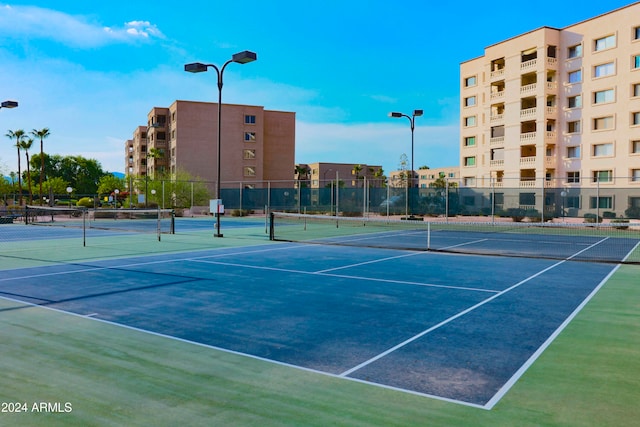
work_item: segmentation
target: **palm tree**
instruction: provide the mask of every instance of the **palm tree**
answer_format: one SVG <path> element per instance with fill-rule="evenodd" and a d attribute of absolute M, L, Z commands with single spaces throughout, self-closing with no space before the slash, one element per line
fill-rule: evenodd
<path fill-rule="evenodd" d="M 45 167 L 44 163 L 43 140 L 51 134 L 48 128 L 44 128 L 40 130 L 34 129 L 30 132 L 34 137 L 38 137 L 40 140 L 40 148 L 41 168 L 39 182 L 39 195 L 41 201 L 43 196 L 42 189 L 43 182 L 44 176 L 44 167 Z"/>
<path fill-rule="evenodd" d="M 21 158 L 20 154 L 21 142 L 25 136 L 24 130 L 20 129 L 15 131 L 9 130 L 6 136 L 10 139 L 16 139 L 16 144 L 18 156 L 18 176 L 19 198 L 19 204 L 22 205 L 23 197 L 22 193 L 21 172 Z"/>
<path fill-rule="evenodd" d="M 20 148 L 24 150 L 26 157 L 27 163 L 27 177 L 28 183 L 29 199 L 29 203 L 32 204 L 33 202 L 31 177 L 29 163 L 30 165 L 29 158 L 29 154 L 28 152 L 32 145 L 34 141 L 32 138 L 25 138 L 20 143 Z"/>

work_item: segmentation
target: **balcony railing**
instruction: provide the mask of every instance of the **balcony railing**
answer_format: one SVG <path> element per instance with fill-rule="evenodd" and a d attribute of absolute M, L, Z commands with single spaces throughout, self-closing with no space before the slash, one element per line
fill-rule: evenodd
<path fill-rule="evenodd" d="M 536 156 L 529 156 L 527 157 L 521 157 L 520 160 L 520 165 L 523 166 L 529 166 L 534 165 L 536 160 Z"/>
<path fill-rule="evenodd" d="M 532 108 L 524 109 L 520 111 L 520 118 L 528 118 L 535 117 L 535 116 L 537 112 L 537 108 L 535 107 Z"/>
<path fill-rule="evenodd" d="M 535 58 L 521 63 L 520 67 L 521 71 L 527 70 L 530 69 L 535 68 L 537 63 L 537 58 Z"/>
<path fill-rule="evenodd" d="M 521 179 L 519 183 L 519 186 L 522 188 L 534 188 L 536 183 L 535 180 L 536 179 Z"/>
<path fill-rule="evenodd" d="M 504 116 L 504 114 L 495 114 L 490 116 L 490 122 L 495 122 L 503 120 Z"/>
<path fill-rule="evenodd" d="M 530 132 L 526 133 L 522 133 L 520 136 L 520 142 L 530 142 L 536 139 L 537 133 L 538 132 Z"/>
<path fill-rule="evenodd" d="M 554 131 L 546 131 L 545 135 L 545 139 L 548 141 L 555 141 L 557 138 L 557 133 Z"/>
<path fill-rule="evenodd" d="M 545 165 L 546 167 L 550 167 L 555 166 L 556 161 L 556 157 L 554 156 L 545 156 Z"/>
<path fill-rule="evenodd" d="M 492 100 L 495 99 L 499 99 L 504 97 L 504 95 L 505 91 L 499 91 L 497 92 L 492 92 L 490 97 Z"/>
<path fill-rule="evenodd" d="M 557 58 L 547 57 L 547 66 L 550 67 L 556 67 L 558 62 Z"/>
<path fill-rule="evenodd" d="M 535 92 L 537 85 L 537 83 L 532 83 L 527 85 L 521 86 L 520 93 L 523 94 L 531 92 Z"/>
<path fill-rule="evenodd" d="M 501 69 L 493 71 L 490 73 L 490 77 L 491 79 L 498 78 L 504 76 L 505 71 L 504 68 Z"/>
<path fill-rule="evenodd" d="M 500 160 L 490 160 L 490 166 L 492 167 L 503 166 L 504 164 L 504 160 L 502 159 Z"/>
<path fill-rule="evenodd" d="M 557 111 L 557 107 L 553 106 L 547 106 L 546 109 L 546 114 L 548 115 L 555 116 L 555 115 Z"/>
<path fill-rule="evenodd" d="M 505 137 L 503 136 L 498 136 L 500 137 L 496 137 L 490 138 L 489 143 L 490 146 L 495 146 L 504 145 L 504 141 Z"/>
<path fill-rule="evenodd" d="M 555 82 L 546 82 L 546 86 L 547 90 L 551 91 L 555 91 L 557 87 L 557 82 L 553 81 Z"/>

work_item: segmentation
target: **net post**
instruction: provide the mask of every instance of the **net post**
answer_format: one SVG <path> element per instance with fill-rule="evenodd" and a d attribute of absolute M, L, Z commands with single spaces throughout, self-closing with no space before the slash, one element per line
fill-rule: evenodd
<path fill-rule="evenodd" d="M 427 250 L 428 252 L 431 248 L 431 243 L 430 245 L 431 237 L 431 223 L 429 220 L 427 223 Z"/>
<path fill-rule="evenodd" d="M 270 212 L 269 215 L 269 240 L 273 241 L 275 236 L 274 216 L 274 212 Z"/>
<path fill-rule="evenodd" d="M 175 210 L 172 210 L 171 213 L 170 231 L 170 234 L 175 234 Z"/>
<path fill-rule="evenodd" d="M 82 211 L 83 223 L 83 247 L 86 247 L 86 218 L 88 214 L 88 210 L 87 209 L 83 209 Z"/>

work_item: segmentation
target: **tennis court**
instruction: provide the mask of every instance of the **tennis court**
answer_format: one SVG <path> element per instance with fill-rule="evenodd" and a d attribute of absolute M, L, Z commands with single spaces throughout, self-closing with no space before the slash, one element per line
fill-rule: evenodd
<path fill-rule="evenodd" d="M 43 263 L 42 253 L 37 263 L 25 268 L 5 268 L 0 283 L 0 295 L 14 301 L 22 301 L 82 315 L 90 321 L 103 320 L 314 372 L 490 410 L 613 272 L 616 264 L 576 262 L 569 258 L 599 244 L 578 241 L 564 259 L 531 258 L 459 254 L 381 248 L 266 242 L 259 245 L 205 249 L 208 244 L 175 244 L 179 234 L 163 236 L 162 250 L 137 257 L 122 247 L 118 256 L 93 257 L 78 252 L 95 250 L 96 239 L 85 248 L 61 245 L 61 234 L 55 237 L 59 250 L 55 262 Z M 240 222 L 238 229 L 248 233 L 264 233 L 263 222 Z M 38 226 L 32 234 L 73 233 L 78 231 Z M 621 243 L 628 254 L 637 251 L 638 240 L 628 235 Z M 210 222 L 194 222 L 191 230 L 210 227 Z M 28 310 L 30 306 L 16 305 L 10 310 Z M 3 257 L 15 256 L 3 251 Z"/>

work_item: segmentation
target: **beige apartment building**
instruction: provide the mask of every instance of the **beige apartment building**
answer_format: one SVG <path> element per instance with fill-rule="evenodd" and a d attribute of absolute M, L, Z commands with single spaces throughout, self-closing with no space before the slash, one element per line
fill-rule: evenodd
<path fill-rule="evenodd" d="M 543 27 L 485 48 L 484 55 L 461 63 L 461 127 L 460 184 L 465 187 L 488 188 L 511 188 L 531 194 L 530 198 L 514 198 L 516 203 L 540 207 L 558 203 L 558 195 L 562 194 L 563 202 L 580 211 L 595 208 L 623 212 L 627 207 L 640 204 L 640 1 L 630 5 L 562 29 Z M 589 200 L 581 199 L 579 190 L 591 189 Z M 567 193 L 576 195 L 565 200 Z"/>
<path fill-rule="evenodd" d="M 218 103 L 197 102 L 176 100 L 170 107 L 153 107 L 147 116 L 147 125 L 136 128 L 132 139 L 125 142 L 126 172 L 135 176 L 145 176 L 156 177 L 160 174 L 174 174 L 179 171 L 185 171 L 194 177 L 214 184 L 217 178 L 217 163 Z M 291 181 L 295 162 L 295 113 L 265 110 L 262 106 L 223 104 L 221 142 L 221 187 L 264 188 L 268 181 Z"/>

